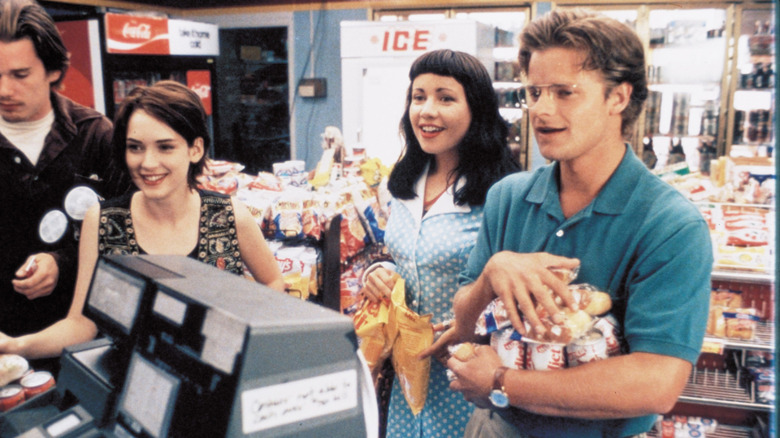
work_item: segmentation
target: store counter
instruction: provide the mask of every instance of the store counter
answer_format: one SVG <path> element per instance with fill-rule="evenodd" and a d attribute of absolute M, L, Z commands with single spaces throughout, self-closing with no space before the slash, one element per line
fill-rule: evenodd
<path fill-rule="evenodd" d="M 357 354 L 357 341 L 351 320 L 339 313 L 280 293 L 264 286 L 183 256 L 106 256 L 98 261 L 84 311 L 107 337 L 65 350 L 56 387 L 45 402 L 30 407 L 28 402 L 3 414 L 0 423 L 16 424 L 25 437 L 103 436 L 108 437 L 298 437 L 319 436 L 364 437 L 373 435 L 376 402 L 367 369 Z"/>

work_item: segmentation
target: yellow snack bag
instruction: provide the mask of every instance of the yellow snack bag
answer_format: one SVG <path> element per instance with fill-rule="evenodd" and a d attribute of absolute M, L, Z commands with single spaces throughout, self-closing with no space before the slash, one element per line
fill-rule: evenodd
<path fill-rule="evenodd" d="M 360 164 L 360 173 L 366 184 L 370 187 L 377 187 L 381 181 L 389 175 L 390 169 L 384 166 L 378 158 L 370 158 Z"/>
<path fill-rule="evenodd" d="M 314 174 L 310 181 L 311 186 L 318 188 L 324 186 L 330 181 L 332 168 L 334 161 L 335 149 L 327 149 L 324 150 L 315 170 Z"/>
<path fill-rule="evenodd" d="M 377 303 L 364 299 L 359 309 L 355 314 L 353 321 L 355 327 L 356 333 L 359 338 L 359 347 L 367 362 L 368 366 L 373 375 L 375 370 L 389 355 L 393 346 L 394 335 L 387 332 L 387 325 L 390 318 L 390 303 L 386 301 L 382 301 Z"/>
<path fill-rule="evenodd" d="M 424 406 L 426 400 L 430 374 L 431 358 L 420 360 L 416 357 L 425 349 L 433 344 L 433 329 L 431 323 L 431 315 L 421 316 L 406 307 L 404 298 L 405 292 L 405 283 L 403 279 L 399 279 L 396 283 L 392 293 L 394 320 L 397 332 L 392 352 L 392 361 L 406 400 L 413 414 L 418 415 Z"/>

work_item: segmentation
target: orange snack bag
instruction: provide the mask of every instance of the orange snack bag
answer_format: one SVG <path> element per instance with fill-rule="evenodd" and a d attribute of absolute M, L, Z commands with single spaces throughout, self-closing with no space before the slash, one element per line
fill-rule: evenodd
<path fill-rule="evenodd" d="M 423 408 L 426 400 L 430 374 L 431 361 L 430 357 L 420 361 L 417 357 L 422 351 L 433 344 L 433 328 L 430 321 L 432 314 L 421 316 L 406 307 L 405 302 L 405 283 L 403 279 L 399 279 L 394 286 L 392 297 L 394 316 L 397 333 L 393 347 L 392 356 L 393 365 L 400 382 L 406 400 L 413 414 L 418 415 Z"/>
<path fill-rule="evenodd" d="M 388 323 L 391 316 L 390 303 L 386 301 L 374 302 L 364 299 L 359 309 L 356 313 L 353 320 L 357 336 L 359 337 L 359 347 L 367 362 L 369 369 L 373 374 L 376 369 L 390 354 L 393 344 L 395 333 L 388 333 Z"/>

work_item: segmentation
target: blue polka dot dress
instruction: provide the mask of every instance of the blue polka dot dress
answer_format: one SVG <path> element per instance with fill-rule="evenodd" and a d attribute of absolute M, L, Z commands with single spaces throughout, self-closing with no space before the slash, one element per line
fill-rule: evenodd
<path fill-rule="evenodd" d="M 391 211 L 385 235 L 385 242 L 400 274 L 406 281 L 407 305 L 419 314 L 433 314 L 432 323 L 439 323 L 451 317 L 452 299 L 458 288 L 458 275 L 465 266 L 469 254 L 475 243 L 482 216 L 482 208 L 453 205 L 452 188 L 439 198 L 424 217 L 422 211 L 423 202 L 420 196 L 413 200 L 391 200 Z M 436 360 L 432 360 L 428 392 L 424 408 L 417 416 L 413 415 L 403 395 L 398 378 L 393 382 L 387 424 L 387 437 L 408 438 L 416 437 L 435 438 L 449 438 L 462 436 L 474 406 L 465 400 L 461 394 L 451 391 L 445 372 L 446 368 Z M 417 193 L 423 193 L 425 176 L 417 184 Z"/>

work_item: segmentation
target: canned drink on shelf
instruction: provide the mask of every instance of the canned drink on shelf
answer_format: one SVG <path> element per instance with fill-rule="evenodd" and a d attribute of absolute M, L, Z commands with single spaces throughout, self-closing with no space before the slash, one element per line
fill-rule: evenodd
<path fill-rule="evenodd" d="M 0 412 L 4 412 L 9 410 L 12 408 L 21 404 L 26 400 L 23 388 L 19 385 L 10 385 L 0 388 Z"/>
<path fill-rule="evenodd" d="M 586 363 L 605 359 L 608 357 L 607 350 L 607 344 L 604 336 L 601 330 L 594 328 L 585 335 L 566 346 L 568 367 L 572 367 Z"/>
<path fill-rule="evenodd" d="M 675 424 L 674 420 L 665 418 L 661 422 L 661 438 L 675 438 Z"/>
<path fill-rule="evenodd" d="M 55 381 L 51 373 L 44 371 L 36 371 L 22 378 L 20 382 L 25 394 L 25 398 L 29 399 L 37 395 L 42 393 L 55 386 Z"/>
<path fill-rule="evenodd" d="M 533 370 L 545 370 L 560 369 L 565 367 L 565 346 L 561 344 L 554 344 L 530 342 L 526 342 L 525 351 L 525 363 L 526 369 Z"/>
<path fill-rule="evenodd" d="M 737 144 L 744 142 L 745 122 L 746 111 L 737 110 L 734 114 L 734 127 L 732 139 L 732 143 Z"/>

